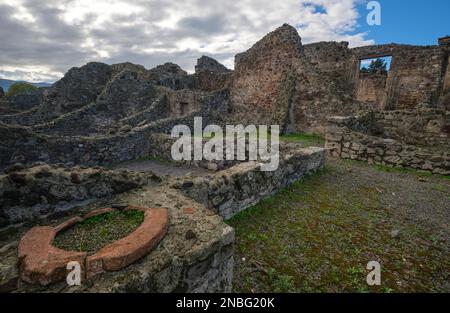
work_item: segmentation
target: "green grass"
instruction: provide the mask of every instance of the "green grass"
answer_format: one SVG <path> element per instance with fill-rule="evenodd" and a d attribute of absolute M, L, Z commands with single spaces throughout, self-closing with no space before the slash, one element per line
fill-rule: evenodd
<path fill-rule="evenodd" d="M 144 212 L 136 210 L 128 210 L 126 211 L 117 211 L 94 216 L 78 223 L 67 230 L 58 234 L 55 239 L 55 246 L 64 250 L 73 251 L 83 251 L 92 254 L 108 244 L 120 239 L 126 236 L 136 229 L 144 221 Z"/>
<path fill-rule="evenodd" d="M 450 180 L 450 176 L 446 175 L 442 175 L 434 174 L 428 171 L 414 169 L 412 168 L 399 167 L 393 166 L 388 166 L 377 164 L 373 164 L 369 166 L 375 170 L 388 173 L 403 174 L 411 174 L 419 177 L 426 178 L 436 178 L 441 179 Z M 366 164 L 368 163 L 360 161 L 354 160 L 342 160 L 350 164 Z"/>
<path fill-rule="evenodd" d="M 450 265 L 447 246 L 435 237 L 432 231 L 410 221 L 396 218 L 394 212 L 380 205 L 378 191 L 374 188 L 358 185 L 355 190 L 336 184 L 333 176 L 344 175 L 339 169 L 328 165 L 324 170 L 292 185 L 253 207 L 239 213 L 227 222 L 236 231 L 234 292 L 378 292 L 382 293 L 401 292 L 442 291 L 446 288 Z M 369 261 L 379 261 L 382 266 L 382 286 L 369 287 L 366 282 L 367 273 L 366 266 Z M 401 238 L 392 238 L 391 233 L 392 229 L 401 229 Z"/>
<path fill-rule="evenodd" d="M 324 138 L 317 134 L 299 133 L 294 133 L 292 134 L 284 135 L 280 137 L 281 142 L 282 141 L 289 142 L 296 142 L 301 143 L 306 146 L 323 146 L 325 142 Z"/>

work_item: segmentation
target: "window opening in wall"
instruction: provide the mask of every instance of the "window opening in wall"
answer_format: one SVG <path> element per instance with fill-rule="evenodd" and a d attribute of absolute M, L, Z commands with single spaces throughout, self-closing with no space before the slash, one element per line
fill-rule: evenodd
<path fill-rule="evenodd" d="M 387 75 L 388 71 L 389 72 L 392 60 L 392 56 L 387 56 L 383 57 L 373 58 L 368 59 L 364 59 L 360 60 L 360 71 L 361 73 L 372 74 L 383 74 Z"/>

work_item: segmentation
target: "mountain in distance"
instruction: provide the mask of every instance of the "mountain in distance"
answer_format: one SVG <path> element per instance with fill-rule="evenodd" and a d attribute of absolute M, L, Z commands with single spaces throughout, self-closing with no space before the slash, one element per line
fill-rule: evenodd
<path fill-rule="evenodd" d="M 1 79 L 0 77 L 0 85 L 3 89 L 6 93 L 7 92 L 10 86 L 15 83 L 20 82 L 24 82 L 26 81 L 17 81 L 5 79 Z M 29 82 L 25 82 L 37 87 L 49 87 L 53 84 L 51 83 L 43 82 L 33 83 Z"/>

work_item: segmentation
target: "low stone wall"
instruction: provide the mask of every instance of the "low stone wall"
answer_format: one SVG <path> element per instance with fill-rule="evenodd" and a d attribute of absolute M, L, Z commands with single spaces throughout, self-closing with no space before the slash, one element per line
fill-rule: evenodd
<path fill-rule="evenodd" d="M 382 133 L 384 137 L 399 140 L 407 144 L 429 146 L 441 146 L 450 148 L 450 111 L 423 108 L 411 111 L 380 111 L 374 113 L 374 119 L 375 125 Z"/>
<path fill-rule="evenodd" d="M 193 129 L 194 117 L 203 117 L 203 124 L 221 123 L 220 119 L 226 110 L 228 95 L 228 91 L 219 91 L 205 96 L 201 110 L 193 112 L 187 115 L 174 118 L 161 119 L 150 123 L 140 124 L 136 127 L 126 125 L 113 134 L 104 134 L 92 136 L 65 136 L 41 134 L 29 127 L 0 123 L 0 170 L 14 163 L 30 164 L 37 161 L 49 163 L 64 163 L 70 166 L 75 165 L 86 165 L 91 166 L 111 164 L 149 156 L 150 135 L 157 133 L 169 134 L 175 125 L 186 125 Z"/>
<path fill-rule="evenodd" d="M 227 219 L 239 212 L 257 203 L 282 188 L 287 186 L 303 177 L 309 173 L 321 168 L 324 164 L 325 160 L 325 150 L 321 148 L 305 148 L 295 147 L 280 156 L 280 161 L 278 169 L 272 172 L 264 172 L 260 170 L 260 163 L 254 161 L 241 163 L 223 171 L 219 172 L 212 177 L 197 177 L 178 182 L 172 187 L 180 189 L 183 193 L 216 212 L 221 216 Z"/>
<path fill-rule="evenodd" d="M 81 286 L 69 287 L 63 282 L 52 284 L 43 289 L 20 280 L 17 269 L 18 258 L 16 248 L 12 243 L 0 250 L 0 277 L 6 277 L 0 281 L 0 290 L 23 292 L 210 292 L 231 292 L 234 260 L 233 255 L 234 230 L 223 222 L 223 217 L 228 218 L 267 197 L 322 166 L 325 160 L 325 150 L 321 148 L 302 148 L 295 144 L 289 143 L 280 145 L 281 158 L 278 170 L 271 172 L 261 172 L 258 162 L 244 162 L 206 177 L 193 177 L 175 178 L 155 184 L 145 184 L 140 190 L 121 193 L 83 205 L 79 213 L 85 214 L 100 207 L 129 206 L 157 208 L 167 208 L 169 213 L 169 224 L 167 234 L 155 249 L 132 264 L 118 271 L 102 273 L 86 280 Z M 87 184 L 101 185 L 103 176 L 109 174 L 95 169 L 81 169 L 73 175 L 71 171 L 60 171 L 54 168 L 56 177 L 43 175 L 38 168 L 26 170 L 25 177 L 20 176 L 21 169 L 9 169 L 7 174 L 15 173 L 13 183 L 26 183 L 24 193 L 37 193 L 37 187 L 53 186 L 55 181 L 70 195 L 77 192 Z M 135 188 L 133 182 L 120 186 L 122 175 L 119 171 L 107 179 L 112 189 L 124 187 Z M 149 174 L 136 174 L 140 177 L 150 179 Z M 65 220 L 57 220 L 54 225 L 64 224 Z M 162 141 L 167 144 L 167 136 L 161 135 Z M 11 180 L 9 176 L 5 176 L 5 180 Z"/>
<path fill-rule="evenodd" d="M 43 164 L 26 169 L 18 165 L 10 167 L 5 175 L 0 175 L 0 227 L 15 223 L 26 222 L 46 216 L 62 210 L 71 208 L 85 201 L 108 197 L 160 181 L 159 177 L 151 173 L 139 173 L 120 170 L 108 170 L 104 168 L 65 168 Z"/>
<path fill-rule="evenodd" d="M 329 122 L 326 136 L 326 147 L 332 156 L 347 159 L 357 160 L 377 164 L 390 166 L 405 167 L 429 171 L 435 174 L 450 175 L 450 154 L 448 149 L 438 149 L 431 147 L 423 147 L 406 144 L 400 141 L 373 136 L 366 133 L 352 130 L 348 125 L 358 125 L 353 117 L 332 117 L 327 121 Z"/>

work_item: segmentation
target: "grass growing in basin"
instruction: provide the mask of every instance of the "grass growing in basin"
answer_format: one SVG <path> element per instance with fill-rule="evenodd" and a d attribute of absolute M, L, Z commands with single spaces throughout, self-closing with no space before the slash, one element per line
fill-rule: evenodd
<path fill-rule="evenodd" d="M 116 211 L 95 216 L 78 223 L 66 230 L 57 234 L 54 243 L 55 247 L 68 251 L 81 251 L 89 254 L 93 254 L 103 247 L 113 242 L 125 237 L 135 230 L 144 221 L 144 213 L 136 210 L 128 210 L 126 211 Z"/>

